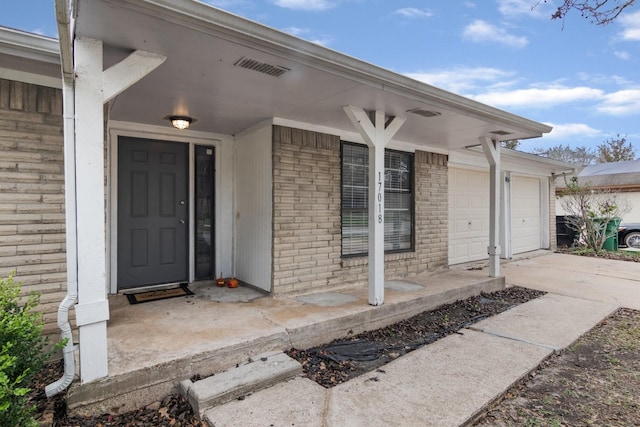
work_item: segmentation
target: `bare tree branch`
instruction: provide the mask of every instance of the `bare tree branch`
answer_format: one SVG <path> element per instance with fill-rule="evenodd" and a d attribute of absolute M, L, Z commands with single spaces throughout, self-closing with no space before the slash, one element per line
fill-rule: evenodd
<path fill-rule="evenodd" d="M 559 19 L 564 22 L 567 15 L 573 10 L 579 12 L 582 17 L 589 20 L 597 25 L 606 25 L 617 19 L 625 9 L 634 5 L 637 0 L 563 0 L 562 3 L 552 15 L 551 20 Z M 548 3 L 550 0 L 537 0 L 531 9 L 537 8 L 541 3 Z"/>

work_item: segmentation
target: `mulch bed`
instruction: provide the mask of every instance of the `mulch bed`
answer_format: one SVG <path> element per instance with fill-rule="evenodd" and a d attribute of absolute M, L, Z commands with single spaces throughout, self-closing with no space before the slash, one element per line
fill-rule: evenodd
<path fill-rule="evenodd" d="M 513 287 L 505 290 L 473 297 L 440 307 L 378 330 L 368 331 L 307 350 L 291 348 L 287 353 L 302 364 L 305 375 L 325 387 L 331 387 L 368 372 L 382 369 L 383 365 L 405 354 L 453 333 L 471 324 L 543 295 L 543 292 L 517 287 Z M 119 426 L 170 426 L 174 427 L 207 426 L 204 422 L 199 421 L 186 400 L 178 395 L 170 395 L 163 400 L 131 412 L 108 414 L 91 417 L 71 417 L 67 415 L 65 398 L 59 395 L 51 399 L 46 398 L 43 391 L 46 385 L 58 379 L 62 374 L 62 363 L 54 363 L 47 365 L 34 381 L 30 397 L 42 426 L 70 427 Z"/>
<path fill-rule="evenodd" d="M 306 350 L 291 348 L 286 354 L 302 363 L 305 376 L 325 387 L 329 388 L 363 374 L 380 368 L 387 363 L 407 353 L 460 330 L 476 322 L 543 295 L 544 292 L 518 287 L 513 287 L 504 290 L 474 297 L 441 306 L 433 311 L 424 312 L 408 319 L 377 330 L 368 331 L 342 339 L 335 340 L 328 344 Z"/>

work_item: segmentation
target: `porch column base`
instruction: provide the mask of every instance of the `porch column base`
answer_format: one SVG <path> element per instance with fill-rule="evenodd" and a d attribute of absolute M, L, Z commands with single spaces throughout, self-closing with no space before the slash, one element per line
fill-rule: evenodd
<path fill-rule="evenodd" d="M 99 322 L 81 326 L 79 328 L 80 371 L 81 383 L 88 383 L 107 376 L 108 374 L 107 341 L 107 322 L 105 320 Z"/>
<path fill-rule="evenodd" d="M 497 246 L 488 246 L 487 249 L 489 257 L 489 276 L 493 278 L 500 276 L 500 268 L 501 248 L 498 244 Z"/>

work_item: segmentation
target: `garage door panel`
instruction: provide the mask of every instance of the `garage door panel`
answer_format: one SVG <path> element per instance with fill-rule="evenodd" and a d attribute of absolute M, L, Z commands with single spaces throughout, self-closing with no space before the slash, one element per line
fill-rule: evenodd
<path fill-rule="evenodd" d="M 540 184 L 540 179 L 530 177 L 512 176 L 512 202 L 511 206 L 512 214 L 512 233 L 511 237 L 513 254 L 515 254 L 540 249 L 541 245 L 541 224 L 540 217 L 541 213 Z"/>
<path fill-rule="evenodd" d="M 483 259 L 487 258 L 487 251 L 489 231 L 489 175 L 485 172 L 449 168 L 449 264 L 455 264 Z"/>
<path fill-rule="evenodd" d="M 453 264 L 488 259 L 487 248 L 489 241 L 490 220 L 489 215 L 489 176 L 487 172 L 459 169 L 452 167 L 449 171 L 450 186 L 449 201 L 449 264 Z M 541 178 L 523 176 L 514 174 L 511 178 L 511 239 L 512 251 L 514 254 L 540 249 L 542 241 L 541 228 Z"/>

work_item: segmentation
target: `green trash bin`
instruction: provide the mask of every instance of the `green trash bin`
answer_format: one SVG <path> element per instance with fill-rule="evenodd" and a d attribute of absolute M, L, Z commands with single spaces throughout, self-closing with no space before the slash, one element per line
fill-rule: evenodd
<path fill-rule="evenodd" d="M 605 240 L 603 244 L 603 249 L 607 251 L 618 251 L 618 231 L 622 218 L 616 217 L 610 220 L 607 224 L 606 229 L 606 236 L 608 236 Z"/>

